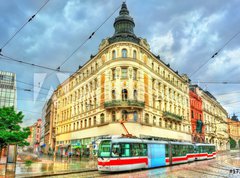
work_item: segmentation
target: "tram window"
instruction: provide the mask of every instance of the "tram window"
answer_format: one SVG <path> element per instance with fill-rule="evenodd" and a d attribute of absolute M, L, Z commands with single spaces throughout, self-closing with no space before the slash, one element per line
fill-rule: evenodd
<path fill-rule="evenodd" d="M 121 152 L 120 145 L 118 144 L 113 144 L 112 149 L 112 157 L 117 157 L 121 156 Z"/>
<path fill-rule="evenodd" d="M 168 144 L 166 144 L 165 147 L 165 156 L 168 157 L 169 157 L 169 153 L 168 155 L 169 151 Z"/>
<path fill-rule="evenodd" d="M 172 145 L 172 156 L 174 157 L 178 156 L 178 153 L 177 152 L 181 151 L 179 150 L 178 149 L 178 145 Z"/>
<path fill-rule="evenodd" d="M 99 149 L 99 157 L 110 157 L 110 153 L 111 141 L 109 140 L 104 140 L 106 141 L 102 141 L 100 144 Z"/>
<path fill-rule="evenodd" d="M 132 156 L 139 156 L 143 153 L 141 153 L 140 144 L 138 143 L 133 143 L 132 145 L 132 149 L 131 150 Z"/>
<path fill-rule="evenodd" d="M 130 144 L 128 143 L 125 143 L 121 144 L 121 157 L 130 157 L 131 156 L 130 151 Z"/>
<path fill-rule="evenodd" d="M 140 151 L 140 156 L 147 156 L 147 144 L 140 144 L 140 148 L 141 152 Z"/>

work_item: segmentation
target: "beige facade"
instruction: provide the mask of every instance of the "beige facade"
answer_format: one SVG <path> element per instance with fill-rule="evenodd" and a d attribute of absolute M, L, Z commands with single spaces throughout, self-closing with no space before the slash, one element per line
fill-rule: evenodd
<path fill-rule="evenodd" d="M 50 152 L 55 149 L 55 139 L 56 121 L 56 111 L 57 113 L 56 106 L 56 96 L 54 92 L 53 94 L 49 100 L 47 101 L 46 106 L 45 120 L 44 127 L 44 152 L 46 152 L 46 153 L 50 151 Z"/>
<path fill-rule="evenodd" d="M 207 91 L 202 90 L 198 90 L 199 97 L 200 96 L 201 96 L 203 104 L 203 116 L 205 123 L 204 122 L 205 128 L 205 142 L 208 143 L 212 143 L 216 145 L 216 149 L 219 150 L 228 150 L 229 148 L 229 142 L 228 125 L 227 121 L 228 115 L 226 111 L 216 99 L 212 94 Z"/>
<path fill-rule="evenodd" d="M 181 76 L 167 65 L 161 61 L 159 57 L 151 53 L 149 46 L 146 40 L 138 38 L 133 34 L 129 34 L 127 37 L 118 35 L 118 18 L 115 19 L 115 35 L 102 41 L 99 47 L 99 52 L 88 61 L 85 65 L 59 86 L 55 92 L 57 105 L 56 116 L 56 142 L 57 146 L 61 146 L 80 142 L 83 144 L 85 138 L 90 142 L 102 136 L 111 135 L 118 135 L 125 134 L 124 130 L 119 122 L 124 121 L 126 127 L 130 133 L 138 137 L 157 137 L 162 139 L 166 139 L 184 141 L 191 141 L 191 135 L 189 111 L 189 96 L 188 79 L 185 75 Z M 126 7 L 122 7 L 120 14 L 121 17 L 121 11 L 126 11 Z"/>
<path fill-rule="evenodd" d="M 240 140 L 239 142 L 240 138 L 240 122 L 232 119 L 228 119 L 228 132 L 230 137 L 236 141 L 236 148 L 239 148 L 240 146 L 239 144 Z M 236 117 L 235 115 L 232 117 Z"/>

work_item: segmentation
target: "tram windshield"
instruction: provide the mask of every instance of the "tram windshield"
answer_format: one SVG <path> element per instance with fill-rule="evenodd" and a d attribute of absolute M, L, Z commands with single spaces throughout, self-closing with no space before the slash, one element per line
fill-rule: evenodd
<path fill-rule="evenodd" d="M 111 141 L 109 140 L 105 140 L 101 141 L 101 142 L 99 146 L 98 158 L 99 157 L 110 157 L 110 155 Z"/>

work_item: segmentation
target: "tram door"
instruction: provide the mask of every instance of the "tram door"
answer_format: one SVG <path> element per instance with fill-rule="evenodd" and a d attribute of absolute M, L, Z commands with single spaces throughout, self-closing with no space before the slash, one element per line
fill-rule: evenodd
<path fill-rule="evenodd" d="M 165 158 L 166 158 L 165 155 L 165 145 L 163 144 L 148 144 L 148 164 L 149 168 L 157 167 L 161 166 L 165 166 L 166 165 Z"/>

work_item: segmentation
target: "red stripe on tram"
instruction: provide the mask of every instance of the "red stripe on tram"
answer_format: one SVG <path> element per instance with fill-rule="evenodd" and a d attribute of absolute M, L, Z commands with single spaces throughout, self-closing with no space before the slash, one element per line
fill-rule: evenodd
<path fill-rule="evenodd" d="M 147 166 L 148 164 L 148 159 L 146 158 L 136 158 L 132 159 L 123 159 L 111 160 L 107 162 L 104 162 L 98 161 L 98 165 L 105 166 L 120 165 L 132 164 L 136 164 L 145 163 Z"/>

